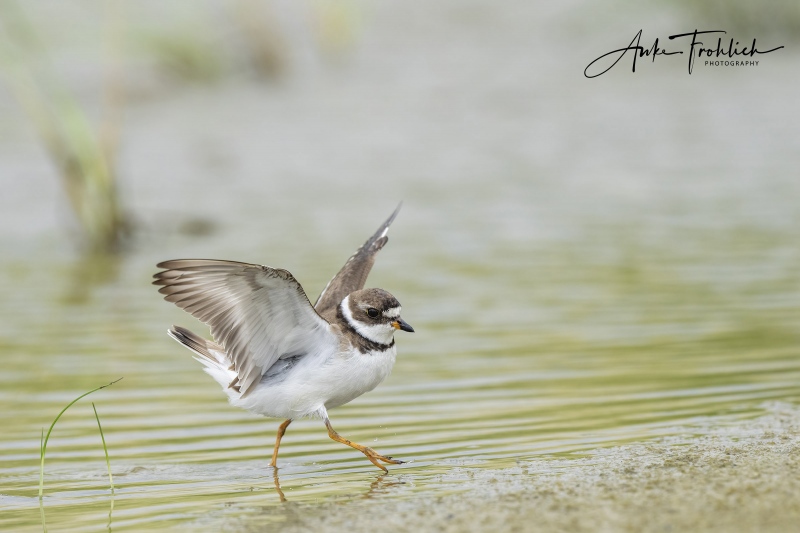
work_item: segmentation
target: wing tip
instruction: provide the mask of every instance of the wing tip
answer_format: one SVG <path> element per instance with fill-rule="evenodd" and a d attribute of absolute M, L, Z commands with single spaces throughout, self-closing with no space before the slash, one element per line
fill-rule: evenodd
<path fill-rule="evenodd" d="M 401 209 L 403 205 L 403 200 L 400 200 L 397 206 L 392 213 L 385 223 L 387 227 L 392 224 L 394 220 Z"/>
<path fill-rule="evenodd" d="M 389 228 L 394 221 L 401 208 L 403 204 L 402 199 L 397 206 L 391 214 L 381 226 L 376 234 L 372 239 L 378 240 L 386 238 Z M 378 251 L 385 243 L 384 241 L 381 246 L 377 247 Z"/>

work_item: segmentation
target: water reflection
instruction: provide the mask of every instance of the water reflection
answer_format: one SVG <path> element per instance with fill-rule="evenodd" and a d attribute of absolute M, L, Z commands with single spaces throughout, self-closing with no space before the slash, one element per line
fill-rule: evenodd
<path fill-rule="evenodd" d="M 111 493 L 109 501 L 109 508 L 107 516 L 106 529 L 109 533 L 112 531 L 112 527 L 113 513 L 115 501 L 115 495 L 112 488 Z M 39 507 L 41 526 L 44 533 L 48 532 L 47 526 L 45 508 L 43 499 L 39 497 Z"/>
<path fill-rule="evenodd" d="M 388 494 L 392 489 L 405 485 L 405 481 L 400 480 L 396 475 L 379 473 L 374 480 L 369 483 L 369 488 L 365 491 L 358 491 L 348 496 L 348 499 L 354 499 L 358 498 L 365 499 L 371 499 Z M 279 469 L 272 466 L 274 487 L 280 502 L 284 503 L 289 501 L 286 497 L 282 489 L 279 474 Z"/>
<path fill-rule="evenodd" d="M 273 476 L 275 489 L 279 497 L 281 503 L 288 501 L 287 500 L 281 488 L 278 473 L 278 467 L 273 465 Z"/>
<path fill-rule="evenodd" d="M 118 278 L 124 258 L 118 254 L 93 252 L 82 254 L 70 269 L 68 282 L 63 295 L 60 299 L 61 303 L 68 306 L 73 305 L 86 305 L 90 300 L 94 289 L 114 283 Z"/>

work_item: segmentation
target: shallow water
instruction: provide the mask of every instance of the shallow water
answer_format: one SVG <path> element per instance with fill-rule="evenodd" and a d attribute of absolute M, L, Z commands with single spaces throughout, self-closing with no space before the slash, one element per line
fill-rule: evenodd
<path fill-rule="evenodd" d="M 563 41 L 563 55 L 538 53 L 553 36 L 544 28 L 576 25 L 572 11 L 536 12 L 536 23 L 479 8 L 439 7 L 442 24 L 434 28 L 387 2 L 370 14 L 361 45 L 341 71 L 309 68 L 277 87 L 239 81 L 151 96 L 129 104 L 121 164 L 123 189 L 138 228 L 131 250 L 119 258 L 76 257 L 62 227 L 66 218 L 54 179 L 20 117 L 2 132 L 0 174 L 18 176 L 2 199 L 0 341 L 4 366 L 0 378 L 0 529 L 38 530 L 44 517 L 50 530 L 254 529 L 263 524 L 297 525 L 320 510 L 365 499 L 425 513 L 424 503 L 458 495 L 471 502 L 496 475 L 508 492 L 582 465 L 585 458 L 632 443 L 692 444 L 714 427 L 747 434 L 748 423 L 775 406 L 800 402 L 800 251 L 796 241 L 800 223 L 799 136 L 785 118 L 797 109 L 786 56 L 746 74 L 706 71 L 684 78 L 682 66 L 608 78 L 593 84 L 579 78 L 588 52 Z M 399 358 L 391 377 L 376 390 L 330 413 L 340 434 L 410 463 L 381 474 L 359 453 L 329 440 L 320 421 L 295 421 L 282 444 L 278 479 L 267 465 L 277 424 L 229 407 L 215 384 L 164 331 L 173 323 L 204 331 L 191 317 L 162 300 L 150 283 L 156 261 L 181 257 L 215 257 L 269 264 L 291 270 L 313 299 L 350 254 L 402 199 L 406 200 L 368 282 L 395 293 L 416 333 L 397 337 Z M 79 402 L 58 422 L 48 445 L 43 506 L 37 501 L 39 433 L 74 396 L 120 377 L 124 380 Z M 116 489 L 113 500 L 90 400 L 95 402 L 107 439 Z M 395 57 L 380 53 L 406 32 L 416 35 Z M 489 41 L 469 38 L 484 25 L 493 27 Z"/>

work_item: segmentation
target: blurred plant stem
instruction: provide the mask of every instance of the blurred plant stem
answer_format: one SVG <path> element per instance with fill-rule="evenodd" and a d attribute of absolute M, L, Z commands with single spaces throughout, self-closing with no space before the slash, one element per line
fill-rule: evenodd
<path fill-rule="evenodd" d="M 350 0 L 314 0 L 317 38 L 322 51 L 329 56 L 340 56 L 353 46 L 357 38 L 361 23 L 361 15 L 357 4 Z"/>
<path fill-rule="evenodd" d="M 119 63 L 121 27 L 121 3 L 117 1 L 107 2 L 105 40 L 112 56 L 111 65 L 104 83 L 103 121 L 96 131 L 75 97 L 56 78 L 45 47 L 23 11 L 13 0 L 1 0 L 0 5 L 0 18 L 6 36 L 0 42 L 0 61 L 12 92 L 32 121 L 41 140 L 57 168 L 71 206 L 83 231 L 86 245 L 92 252 L 111 253 L 119 251 L 122 240 L 128 229 L 128 223 L 121 209 L 116 180 L 115 165 L 123 92 L 120 80 Z M 37 52 L 44 66 L 40 69 L 33 69 L 31 57 L 26 57 L 33 52 Z"/>
<path fill-rule="evenodd" d="M 287 68 L 287 52 L 285 40 L 281 34 L 278 21 L 272 9 L 266 4 L 258 0 L 237 0 L 234 6 L 235 18 L 240 28 L 242 37 L 245 43 L 250 62 L 254 70 L 261 76 L 272 78 L 279 76 Z"/>

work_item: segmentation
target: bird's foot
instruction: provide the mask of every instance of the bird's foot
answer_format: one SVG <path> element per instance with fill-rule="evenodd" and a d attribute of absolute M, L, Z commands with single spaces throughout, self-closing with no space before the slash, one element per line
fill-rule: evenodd
<path fill-rule="evenodd" d="M 373 449 L 365 446 L 363 452 L 370 461 L 376 466 L 381 469 L 385 472 L 389 472 L 386 468 L 377 461 L 380 461 L 389 464 L 403 464 L 405 461 L 394 459 L 390 456 L 385 456 L 379 453 Z"/>

